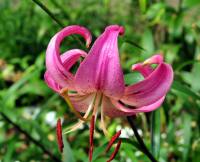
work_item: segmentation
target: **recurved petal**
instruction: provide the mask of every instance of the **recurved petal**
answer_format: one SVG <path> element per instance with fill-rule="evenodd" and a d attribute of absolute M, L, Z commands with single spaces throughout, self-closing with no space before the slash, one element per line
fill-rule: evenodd
<path fill-rule="evenodd" d="M 125 103 L 126 104 L 131 105 L 136 107 L 140 107 L 152 104 L 164 96 L 165 96 L 171 85 L 173 80 L 173 72 L 172 68 L 169 64 L 163 63 L 162 63 L 157 66 L 157 67 L 153 72 L 142 81 L 139 82 L 133 85 L 128 86 L 125 90 L 125 94 L 122 99 L 121 101 Z"/>
<path fill-rule="evenodd" d="M 135 110 L 137 113 L 144 112 L 149 112 L 153 111 L 161 106 L 164 101 L 165 97 L 166 96 L 163 97 L 155 102 L 149 105 L 144 106 L 136 108 Z"/>
<path fill-rule="evenodd" d="M 87 43 L 87 47 L 89 45 L 91 41 L 91 37 L 90 33 L 86 28 L 75 25 L 71 26 L 66 27 L 56 34 L 51 40 L 48 46 L 46 53 L 46 64 L 47 70 L 48 72 L 56 83 L 63 87 L 68 87 L 73 81 L 73 77 L 66 69 L 67 64 L 65 62 L 65 66 L 64 66 L 62 61 L 61 60 L 60 53 L 59 49 L 61 41 L 66 37 L 73 34 L 79 34 L 84 37 Z M 79 50 L 78 54 L 80 52 Z"/>
<path fill-rule="evenodd" d="M 81 58 L 79 57 L 86 57 L 87 55 L 87 53 L 85 51 L 77 49 L 74 49 L 70 50 L 61 55 L 61 59 L 63 66 L 65 70 L 65 71 L 69 71 L 72 66 Z"/>
<path fill-rule="evenodd" d="M 113 117 L 128 116 L 143 112 L 149 112 L 154 110 L 161 106 L 161 105 L 163 102 L 165 98 L 166 97 L 163 97 L 159 99 L 155 102 L 151 104 L 144 106 L 136 108 L 130 108 L 116 100 L 111 99 L 109 104 L 111 104 L 114 106 L 111 109 L 107 109 L 105 113 L 109 116 Z M 112 106 L 108 107 L 110 108 Z"/>
<path fill-rule="evenodd" d="M 150 57 L 150 58 L 144 61 L 143 65 L 157 64 L 163 63 L 163 55 L 161 54 L 157 54 Z"/>
<path fill-rule="evenodd" d="M 144 63 L 139 63 L 132 65 L 132 68 L 130 68 L 134 71 L 137 71 L 141 73 L 144 77 L 145 78 L 149 76 L 153 71 L 153 67 L 152 69 L 151 64 L 159 64 L 163 63 L 163 55 L 159 54 L 155 54 L 157 55 L 154 55 L 148 59 L 143 62 Z"/>
<path fill-rule="evenodd" d="M 117 39 L 119 34 L 121 34 L 124 32 L 123 28 L 117 25 L 113 25 L 106 28 L 103 34 L 99 36 L 97 40 L 95 42 L 88 55 L 81 64 L 75 76 L 75 81 L 77 90 L 81 93 L 85 94 L 86 93 L 90 93 L 99 90 L 101 91 L 107 96 L 115 98 L 119 98 L 123 95 L 124 89 L 124 82 L 123 73 L 121 68 L 119 59 Z"/>
<path fill-rule="evenodd" d="M 132 70 L 135 71 L 136 71 L 140 72 L 143 76 L 145 78 L 149 76 L 153 71 L 153 68 L 149 65 L 145 65 L 145 66 L 141 63 L 136 63 L 138 64 L 135 64 L 132 66 Z"/>
<path fill-rule="evenodd" d="M 67 88 L 70 89 L 74 89 L 73 80 L 74 76 L 69 72 L 70 69 L 74 64 L 81 56 L 84 57 L 88 54 L 83 51 L 78 49 L 74 49 L 70 50 L 61 55 L 61 60 L 63 68 L 64 66 L 65 72 L 66 73 L 68 73 L 68 78 L 70 75 L 71 80 L 70 84 L 68 80 L 67 80 L 69 84 L 68 84 Z M 55 77 L 55 76 L 66 79 L 66 78 L 62 72 L 57 69 L 53 69 L 57 71 L 58 72 L 53 74 L 55 75 L 51 75 L 51 73 L 47 70 L 44 75 L 45 81 L 49 87 L 53 89 L 54 91 L 58 92 L 65 87 L 61 85 L 60 82 L 56 82 L 58 81 L 54 79 Z M 54 68 L 53 66 L 52 68 Z"/>
<path fill-rule="evenodd" d="M 54 91 L 58 93 L 61 89 L 61 87 L 55 82 L 47 70 L 44 75 L 44 77 L 45 81 L 49 88 L 53 89 Z"/>

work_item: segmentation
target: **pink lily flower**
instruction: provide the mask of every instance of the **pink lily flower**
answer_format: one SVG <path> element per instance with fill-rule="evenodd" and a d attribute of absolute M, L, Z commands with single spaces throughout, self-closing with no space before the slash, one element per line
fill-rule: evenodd
<path fill-rule="evenodd" d="M 68 102 L 69 106 L 81 120 L 68 131 L 72 131 L 80 127 L 81 124 L 91 116 L 97 117 L 97 113 L 101 112 L 101 123 L 102 129 L 106 135 L 106 131 L 104 121 L 104 116 L 115 117 L 128 116 L 143 112 L 149 112 L 158 108 L 163 102 L 167 92 L 169 90 L 173 80 L 173 71 L 171 66 L 163 61 L 163 55 L 155 55 L 148 59 L 143 63 L 139 63 L 132 66 L 132 70 L 139 71 L 144 77 L 145 79 L 135 84 L 126 86 L 124 82 L 123 72 L 120 63 L 118 48 L 118 36 L 124 34 L 124 28 L 117 25 L 108 26 L 102 34 L 96 40 L 88 53 L 88 54 L 82 50 L 78 49 L 73 49 L 61 54 L 60 53 L 59 48 L 62 40 L 66 37 L 73 34 L 80 34 L 86 41 L 86 46 L 89 47 L 91 40 L 91 33 L 85 28 L 80 26 L 74 25 L 66 27 L 59 32 L 51 39 L 46 52 L 46 64 L 45 81 L 49 87 L 58 93 Z M 80 58 L 80 57 L 84 58 L 75 74 L 70 73 L 71 68 Z M 156 68 L 152 68 L 150 64 L 157 64 Z M 86 113 L 82 117 L 80 113 Z"/>

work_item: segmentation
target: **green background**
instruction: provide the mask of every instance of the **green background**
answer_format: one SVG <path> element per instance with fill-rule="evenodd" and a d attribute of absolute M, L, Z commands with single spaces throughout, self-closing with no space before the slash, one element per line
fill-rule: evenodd
<path fill-rule="evenodd" d="M 78 24 L 87 27 L 93 35 L 93 41 L 102 33 L 105 27 L 111 24 L 118 24 L 125 27 L 125 35 L 119 38 L 119 47 L 121 62 L 124 71 L 126 83 L 128 84 L 139 81 L 142 77 L 137 73 L 132 73 L 130 69 L 132 64 L 143 61 L 154 54 L 163 53 L 166 62 L 172 65 L 175 73 L 174 82 L 161 108 L 153 113 L 139 114 L 135 120 L 138 129 L 145 143 L 149 149 L 160 162 L 196 162 L 200 161 L 200 92 L 200 0 L 100 0 L 39 0 L 56 19 L 56 21 L 43 9 L 31 0 L 0 0 L 0 7 L 0 160 L 7 162 L 21 161 L 26 162 L 55 161 L 55 157 L 66 162 L 88 162 L 89 128 L 86 123 L 83 128 L 65 136 L 65 147 L 63 156 L 59 153 L 56 141 L 55 130 L 56 121 L 60 116 L 64 121 L 63 127 L 67 127 L 78 121 L 62 99 L 44 84 L 43 76 L 45 69 L 45 52 L 50 38 L 64 26 Z M 124 138 L 122 146 L 117 156 L 113 162 L 145 162 L 150 160 L 140 151 L 126 118 L 106 119 L 107 126 L 110 134 L 114 134 L 117 130 L 122 129 Z M 104 150 L 108 140 L 99 128 L 99 124 L 97 121 L 95 136 L 94 162 L 104 162 L 108 159 L 112 152 L 105 154 Z M 61 51 L 65 51 L 74 48 L 83 48 L 75 38 L 71 37 L 65 39 L 62 44 Z"/>

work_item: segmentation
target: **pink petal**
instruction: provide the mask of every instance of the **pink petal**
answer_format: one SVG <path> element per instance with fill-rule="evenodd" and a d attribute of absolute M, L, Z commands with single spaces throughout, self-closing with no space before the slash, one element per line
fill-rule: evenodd
<path fill-rule="evenodd" d="M 115 105 L 111 102 L 110 98 L 109 98 L 105 96 L 104 96 L 102 101 L 102 105 L 103 111 L 105 115 L 111 117 L 111 118 L 125 116 L 133 115 L 137 112 L 134 111 L 134 109 L 124 108 L 124 109 L 120 107 L 119 108 L 115 106 L 119 106 L 117 104 Z M 114 100 L 112 101 L 116 101 L 116 103 L 119 101 Z"/>
<path fill-rule="evenodd" d="M 151 104 L 144 106 L 135 108 L 131 108 L 125 105 L 127 103 L 118 102 L 120 101 L 116 100 L 106 97 L 103 98 L 103 107 L 104 113 L 108 116 L 113 117 L 128 116 L 136 114 L 142 112 L 149 112 L 154 110 L 161 106 L 165 98 L 165 95 L 159 99 L 155 102 Z M 138 71 L 146 78 L 153 72 L 154 72 L 153 68 L 148 64 L 161 64 L 163 61 L 163 59 L 161 55 L 154 55 L 143 63 L 139 63 L 132 66 L 132 70 L 134 70 Z"/>
<path fill-rule="evenodd" d="M 139 64 L 134 64 L 132 67 L 132 69 L 133 71 L 137 71 L 141 73 L 145 79 L 147 77 L 153 72 L 153 68 L 149 65 L 144 66 L 142 63 L 137 63 Z"/>
<path fill-rule="evenodd" d="M 82 95 L 76 94 L 69 94 L 69 97 L 72 104 L 75 108 L 77 111 L 82 112 L 86 112 L 89 107 L 89 106 L 92 102 L 94 99 L 95 94 Z"/>
<path fill-rule="evenodd" d="M 152 104 L 146 106 L 140 107 L 135 109 L 135 111 L 140 112 L 149 112 L 153 111 L 161 106 L 164 101 L 165 97 L 166 96 L 163 97 L 157 101 Z"/>
<path fill-rule="evenodd" d="M 133 85 L 128 86 L 125 90 L 125 94 L 121 101 L 129 105 L 135 106 L 138 107 L 145 106 L 151 104 L 152 104 L 164 96 L 165 96 L 171 85 L 173 80 L 173 71 L 171 66 L 167 64 L 163 63 L 162 63 L 158 65 L 158 66 L 153 72 L 142 81 Z"/>
<path fill-rule="evenodd" d="M 90 33 L 86 28 L 75 25 L 71 26 L 69 26 L 65 28 L 56 34 L 51 40 L 48 46 L 46 53 L 46 64 L 47 70 L 48 72 L 56 83 L 63 87 L 68 87 L 73 81 L 73 75 L 67 71 L 65 66 L 64 66 L 62 61 L 61 61 L 59 48 L 60 46 L 61 41 L 66 37 L 73 34 L 79 34 L 84 37 L 87 43 L 87 47 L 89 45 L 91 41 L 91 37 Z M 80 49 L 78 53 L 81 51 Z"/>
<path fill-rule="evenodd" d="M 155 55 L 154 55 L 148 59 L 144 61 L 143 65 L 157 64 L 163 63 L 163 58 L 162 54 L 157 54 Z"/>
<path fill-rule="evenodd" d="M 157 101 L 152 104 L 145 106 L 137 108 L 130 108 L 120 103 L 119 101 L 111 99 L 105 96 L 104 95 L 102 102 L 103 106 L 102 107 L 105 115 L 106 115 L 113 118 L 115 117 L 119 117 L 135 115 L 135 114 L 143 112 L 149 112 L 154 110 L 161 106 L 165 98 L 166 97 L 163 97 Z"/>
<path fill-rule="evenodd" d="M 61 55 L 61 59 L 63 66 L 65 69 L 65 71 L 69 71 L 72 66 L 78 61 L 80 57 L 86 57 L 87 55 L 87 53 L 81 50 L 77 49 L 74 49 L 70 50 Z"/>
<path fill-rule="evenodd" d="M 160 54 L 156 54 L 158 55 L 153 55 L 153 56 L 146 60 L 142 63 L 139 63 L 132 65 L 132 69 L 131 67 L 132 70 L 140 72 L 145 78 L 149 76 L 153 71 L 153 68 L 149 65 L 154 64 L 159 64 L 163 63 L 163 56 Z"/>
<path fill-rule="evenodd" d="M 123 28 L 117 25 L 113 25 L 106 28 L 103 34 L 99 36 L 97 40 L 95 42 L 88 55 L 81 64 L 75 76 L 75 81 L 77 90 L 81 93 L 85 94 L 86 93 L 90 93 L 98 90 L 102 91 L 105 95 L 116 98 L 120 98 L 123 94 L 124 90 L 124 82 L 123 73 L 120 64 L 119 58 L 117 41 L 118 35 L 123 33 Z"/>
<path fill-rule="evenodd" d="M 121 113 L 117 114 L 115 113 L 113 117 L 120 116 L 128 116 L 139 113 L 144 112 L 149 112 L 154 110 L 161 106 L 161 105 L 163 102 L 165 98 L 166 97 L 162 97 L 162 98 L 157 100 L 157 101 L 152 104 L 149 104 L 149 105 L 136 108 L 130 108 L 120 103 L 119 101 L 111 99 L 111 103 L 115 106 L 115 110 L 116 108 L 118 112 L 119 111 L 124 112 L 120 114 Z M 112 111 L 108 114 L 111 114 L 112 116 Z M 110 111 L 109 109 L 108 111 Z"/>
<path fill-rule="evenodd" d="M 70 50 L 61 55 L 61 59 L 63 66 L 65 69 L 73 79 L 73 75 L 69 72 L 70 69 L 73 65 L 81 56 L 84 57 L 87 55 L 84 51 L 77 49 L 74 49 Z M 55 78 L 51 76 L 49 72 L 50 71 L 46 71 L 44 77 L 45 81 L 50 88 L 57 92 L 59 92 L 63 87 L 57 83 L 54 79 Z M 73 88 L 73 84 L 72 82 L 69 86 L 68 84 L 69 89 L 75 89 Z M 62 75 L 61 73 L 60 75 Z"/>
<path fill-rule="evenodd" d="M 59 92 L 61 89 L 61 87 L 55 82 L 47 70 L 44 75 L 44 77 L 45 81 L 49 88 L 53 89 L 55 92 L 59 93 Z"/>

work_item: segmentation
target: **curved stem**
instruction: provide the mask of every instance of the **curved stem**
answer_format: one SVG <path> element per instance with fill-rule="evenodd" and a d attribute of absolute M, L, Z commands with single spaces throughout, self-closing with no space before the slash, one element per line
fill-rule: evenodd
<path fill-rule="evenodd" d="M 38 0 L 31 0 L 38 5 L 39 7 L 40 5 L 40 8 L 46 12 L 59 26 L 63 28 L 64 27 L 66 26 L 60 21 L 60 20 L 56 18 L 54 14 L 41 2 Z"/>
<path fill-rule="evenodd" d="M 35 3 L 43 10 L 58 24 L 61 28 L 64 28 L 65 26 L 65 24 L 63 23 L 58 19 L 56 17 L 42 2 L 39 1 L 41 0 L 31 0 Z M 85 47 L 83 43 L 79 38 L 74 35 L 70 36 L 73 37 L 77 42 L 78 40 L 79 45 L 80 44 L 84 49 Z"/>
<path fill-rule="evenodd" d="M 5 119 L 4 120 L 13 125 L 16 129 L 22 133 L 32 142 L 37 146 L 45 153 L 54 161 L 57 162 L 61 162 L 61 160 L 59 158 L 52 154 L 52 152 L 51 152 L 42 145 L 41 142 L 38 141 L 32 137 L 29 133 L 24 130 L 18 125 L 11 120 L 7 115 L 2 112 L 0 112 L 1 116 Z"/>
<path fill-rule="evenodd" d="M 137 131 L 137 129 L 133 120 L 134 119 L 133 116 L 128 116 L 127 119 L 132 129 L 137 140 L 143 151 L 148 157 L 152 162 L 157 162 L 157 161 L 154 157 L 150 152 L 146 146 L 142 139 Z"/>

